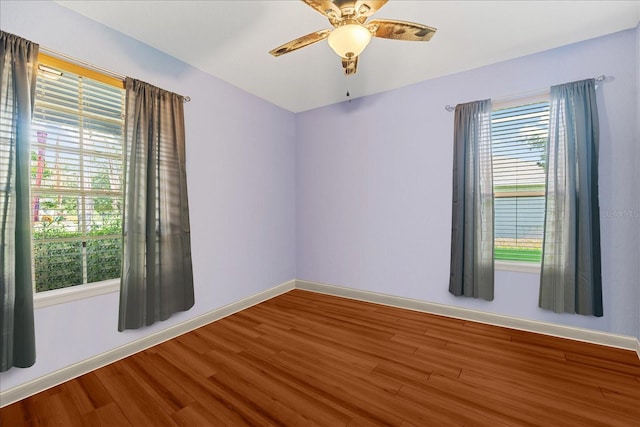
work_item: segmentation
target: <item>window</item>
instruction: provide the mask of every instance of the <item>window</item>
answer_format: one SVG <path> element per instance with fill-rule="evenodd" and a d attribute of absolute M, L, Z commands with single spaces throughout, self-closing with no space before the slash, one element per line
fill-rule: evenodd
<path fill-rule="evenodd" d="M 549 105 L 548 99 L 522 105 L 503 107 L 498 106 L 492 113 L 492 139 L 494 194 L 494 222 L 495 232 L 494 258 L 498 260 L 540 263 L 542 255 L 542 243 L 544 226 L 546 149 L 548 129 Z"/>
<path fill-rule="evenodd" d="M 125 92 L 121 81 L 42 54 L 39 61 L 32 128 L 31 161 L 32 223 L 35 292 L 39 292 L 111 279 L 120 277 L 123 194 L 123 141 Z"/>

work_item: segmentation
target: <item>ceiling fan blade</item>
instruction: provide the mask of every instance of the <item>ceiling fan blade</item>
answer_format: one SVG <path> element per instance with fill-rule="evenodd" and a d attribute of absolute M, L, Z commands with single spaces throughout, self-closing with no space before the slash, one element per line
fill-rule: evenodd
<path fill-rule="evenodd" d="M 272 55 L 276 57 L 299 49 L 320 41 L 326 39 L 333 30 L 327 29 L 321 30 L 311 33 L 288 42 L 268 52 Z"/>
<path fill-rule="evenodd" d="M 337 19 L 341 17 L 341 9 L 330 0 L 301 0 L 306 4 L 326 17 L 330 18 Z"/>
<path fill-rule="evenodd" d="M 425 25 L 403 21 L 382 19 L 378 20 L 372 20 L 365 26 L 370 29 L 375 37 L 400 40 L 413 41 L 428 41 L 432 38 L 436 31 L 436 29 Z"/>
<path fill-rule="evenodd" d="M 363 17 L 361 16 L 367 17 L 371 16 L 387 3 L 388 0 L 358 0 L 355 4 L 355 10 L 359 17 Z"/>
<path fill-rule="evenodd" d="M 354 56 L 356 57 L 348 58 L 342 58 L 342 65 L 344 69 L 344 73 L 347 77 L 348 76 L 355 74 L 357 71 L 358 60 L 359 56 Z"/>

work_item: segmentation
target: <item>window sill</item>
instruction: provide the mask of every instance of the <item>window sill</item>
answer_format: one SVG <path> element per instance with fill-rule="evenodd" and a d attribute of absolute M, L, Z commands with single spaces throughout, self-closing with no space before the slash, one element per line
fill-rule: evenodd
<path fill-rule="evenodd" d="M 494 266 L 496 270 L 509 271 L 528 273 L 540 274 L 541 268 L 541 264 L 538 263 L 528 262 L 508 261 L 502 260 L 494 260 Z"/>
<path fill-rule="evenodd" d="M 47 291 L 34 294 L 34 309 L 40 308 L 88 298 L 114 292 L 118 292 L 120 288 L 120 279 L 112 279 L 94 283 Z"/>

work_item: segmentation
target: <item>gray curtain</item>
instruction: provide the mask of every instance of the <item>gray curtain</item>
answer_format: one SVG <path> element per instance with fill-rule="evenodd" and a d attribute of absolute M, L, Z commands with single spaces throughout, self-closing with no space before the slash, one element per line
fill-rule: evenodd
<path fill-rule="evenodd" d="M 594 79 L 590 79 L 551 87 L 549 134 L 547 149 L 547 160 L 546 209 L 539 306 L 548 310 L 598 316 L 603 316 L 601 270 L 600 226 L 598 192 L 598 158 L 599 128 Z"/>
<path fill-rule="evenodd" d="M 183 97 L 127 77 L 126 82 L 127 100 L 125 126 L 126 140 L 125 185 L 126 191 L 123 230 L 123 269 L 121 280 L 119 331 L 139 328 L 167 318 L 174 313 L 187 310 L 194 305 L 194 297 L 185 158 L 185 137 L 183 103 Z"/>
<path fill-rule="evenodd" d="M 8 33 L 0 31 L 0 268 L 0 295 L 2 299 L 2 311 L 0 315 L 0 371 L 6 371 L 13 367 L 29 367 L 35 363 L 35 344 L 31 249 L 30 192 L 30 130 L 35 90 L 37 57 L 39 49 L 38 45 Z"/>
<path fill-rule="evenodd" d="M 455 111 L 453 181 L 452 225 L 451 240 L 451 261 L 449 290 L 453 295 L 480 298 L 493 301 L 494 293 L 494 253 L 493 185 L 492 170 L 491 130 L 491 100 L 485 100 L 457 105 Z"/>

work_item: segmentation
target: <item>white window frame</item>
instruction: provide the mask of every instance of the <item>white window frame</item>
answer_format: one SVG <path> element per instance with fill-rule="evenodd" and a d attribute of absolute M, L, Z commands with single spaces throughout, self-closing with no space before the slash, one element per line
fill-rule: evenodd
<path fill-rule="evenodd" d="M 34 287 L 33 293 L 34 297 L 34 308 L 37 309 L 84 299 L 117 292 L 120 290 L 120 277 L 107 280 L 76 285 L 58 289 L 36 292 Z M 91 69 L 82 64 L 77 64 L 45 54 L 40 53 L 44 56 L 46 63 L 57 62 L 70 66 L 69 70 L 73 73 L 82 75 L 89 78 L 113 85 L 118 79 L 105 74 L 101 71 Z M 122 87 L 124 90 L 124 83 Z"/>
<path fill-rule="evenodd" d="M 116 292 L 120 291 L 120 278 L 85 284 L 40 292 L 34 292 L 34 309 L 46 307 L 84 299 Z"/>
<path fill-rule="evenodd" d="M 492 102 L 492 111 L 498 110 L 529 104 L 541 102 L 549 102 L 550 98 L 550 94 L 549 89 L 528 94 L 523 96 L 498 99 Z M 494 259 L 494 266 L 496 270 L 527 273 L 540 274 L 541 270 L 541 263 L 528 262 L 524 261 L 498 260 Z"/>

